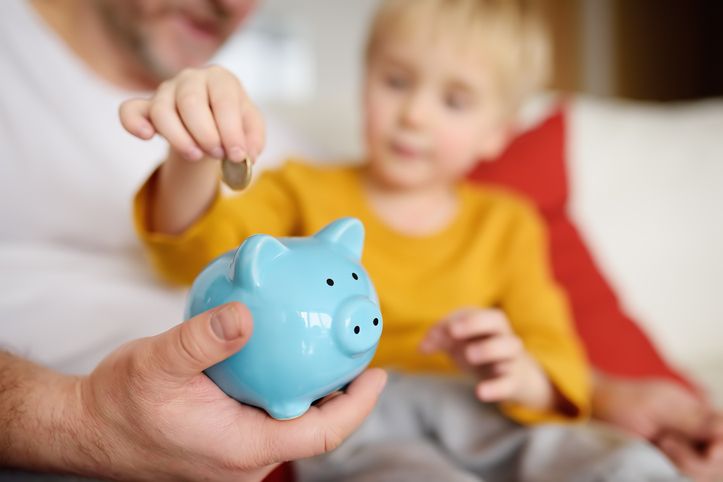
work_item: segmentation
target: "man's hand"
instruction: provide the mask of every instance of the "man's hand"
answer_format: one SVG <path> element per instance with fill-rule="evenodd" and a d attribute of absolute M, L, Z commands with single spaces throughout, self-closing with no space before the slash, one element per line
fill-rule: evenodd
<path fill-rule="evenodd" d="M 626 379 L 597 375 L 593 395 L 593 416 L 641 436 L 656 444 L 685 474 L 700 482 L 710 482 L 723 480 L 723 415 L 715 413 L 708 404 L 679 385 L 665 380 L 656 379 L 642 380 Z"/>
<path fill-rule="evenodd" d="M 377 369 L 367 371 L 354 381 L 346 391 L 309 410 L 303 417 L 289 421 L 276 421 L 259 409 L 243 405 L 225 395 L 202 371 L 241 349 L 251 336 L 252 324 L 250 313 L 242 305 L 231 303 L 200 315 L 162 334 L 126 344 L 108 357 L 87 377 L 58 382 L 63 388 L 64 399 L 53 400 L 53 386 L 37 387 L 35 395 L 51 403 L 42 406 L 53 414 L 36 417 L 31 404 L 23 408 L 22 415 L 28 419 L 24 430 L 38 428 L 35 420 L 53 419 L 66 429 L 55 433 L 49 443 L 43 437 L 48 434 L 30 432 L 23 436 L 21 430 L 14 431 L 16 437 L 25 437 L 14 446 L 12 438 L 6 453 L 9 464 L 26 468 L 73 472 L 85 475 L 126 480 L 261 480 L 278 462 L 311 456 L 334 449 L 359 425 L 372 409 L 385 381 L 385 373 Z"/>
<path fill-rule="evenodd" d="M 479 379 L 476 389 L 476 395 L 482 402 L 499 402 L 508 401 L 518 403 L 535 409 L 546 410 L 554 408 L 555 402 L 555 392 L 545 372 L 526 350 L 523 343 L 512 330 L 505 314 L 499 310 L 466 309 L 456 312 L 433 327 L 422 342 L 421 349 L 428 354 L 442 350 L 448 352 L 455 361 L 462 369 L 472 373 Z"/>

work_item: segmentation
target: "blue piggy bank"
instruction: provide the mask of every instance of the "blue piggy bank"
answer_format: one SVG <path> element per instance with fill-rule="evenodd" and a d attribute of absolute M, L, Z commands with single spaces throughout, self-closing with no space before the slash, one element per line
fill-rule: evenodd
<path fill-rule="evenodd" d="M 248 306 L 254 318 L 254 331 L 249 341 L 239 352 L 206 370 L 206 374 L 228 395 L 241 402 L 263 408 L 275 419 L 290 419 L 303 415 L 314 401 L 344 386 L 364 370 L 374 355 L 382 330 L 383 322 L 375 289 L 360 263 L 365 230 L 359 219 L 343 218 L 331 223 L 313 236 L 306 238 L 276 238 L 266 235 L 252 235 L 236 250 L 227 253 L 212 261 L 194 281 L 189 296 L 186 311 L 186 319 L 226 302 L 237 301 Z"/>

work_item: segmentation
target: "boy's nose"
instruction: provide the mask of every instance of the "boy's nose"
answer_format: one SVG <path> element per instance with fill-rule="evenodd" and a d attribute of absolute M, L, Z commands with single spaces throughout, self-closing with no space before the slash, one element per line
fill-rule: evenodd
<path fill-rule="evenodd" d="M 403 125 L 416 128 L 423 127 L 429 119 L 431 114 L 427 97 L 423 92 L 416 92 L 409 95 L 403 104 L 401 109 L 400 116 Z"/>

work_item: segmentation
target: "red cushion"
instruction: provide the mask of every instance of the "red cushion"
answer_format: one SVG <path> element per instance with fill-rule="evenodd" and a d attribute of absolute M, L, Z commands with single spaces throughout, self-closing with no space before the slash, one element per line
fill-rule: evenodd
<path fill-rule="evenodd" d="M 550 255 L 555 277 L 567 292 L 576 326 L 592 364 L 601 371 L 614 375 L 638 377 L 645 376 L 669 378 L 691 387 L 690 383 L 668 366 L 639 326 L 623 311 L 615 294 L 602 275 L 578 231 L 567 214 L 568 189 L 565 142 L 565 107 L 561 106 L 541 124 L 517 137 L 499 158 L 490 162 L 481 162 L 469 176 L 474 181 L 504 186 L 530 199 L 538 208 L 547 224 L 550 240 Z"/>

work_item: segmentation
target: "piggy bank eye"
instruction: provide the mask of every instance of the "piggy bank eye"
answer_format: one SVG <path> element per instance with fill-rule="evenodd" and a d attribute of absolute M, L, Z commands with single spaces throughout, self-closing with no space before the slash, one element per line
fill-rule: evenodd
<path fill-rule="evenodd" d="M 334 284 L 334 280 L 330 278 L 327 278 L 326 280 L 326 284 L 330 286 L 333 286 Z"/>
<path fill-rule="evenodd" d="M 352 275 L 352 276 L 354 280 L 358 280 L 359 278 L 357 274 L 353 272 Z"/>

